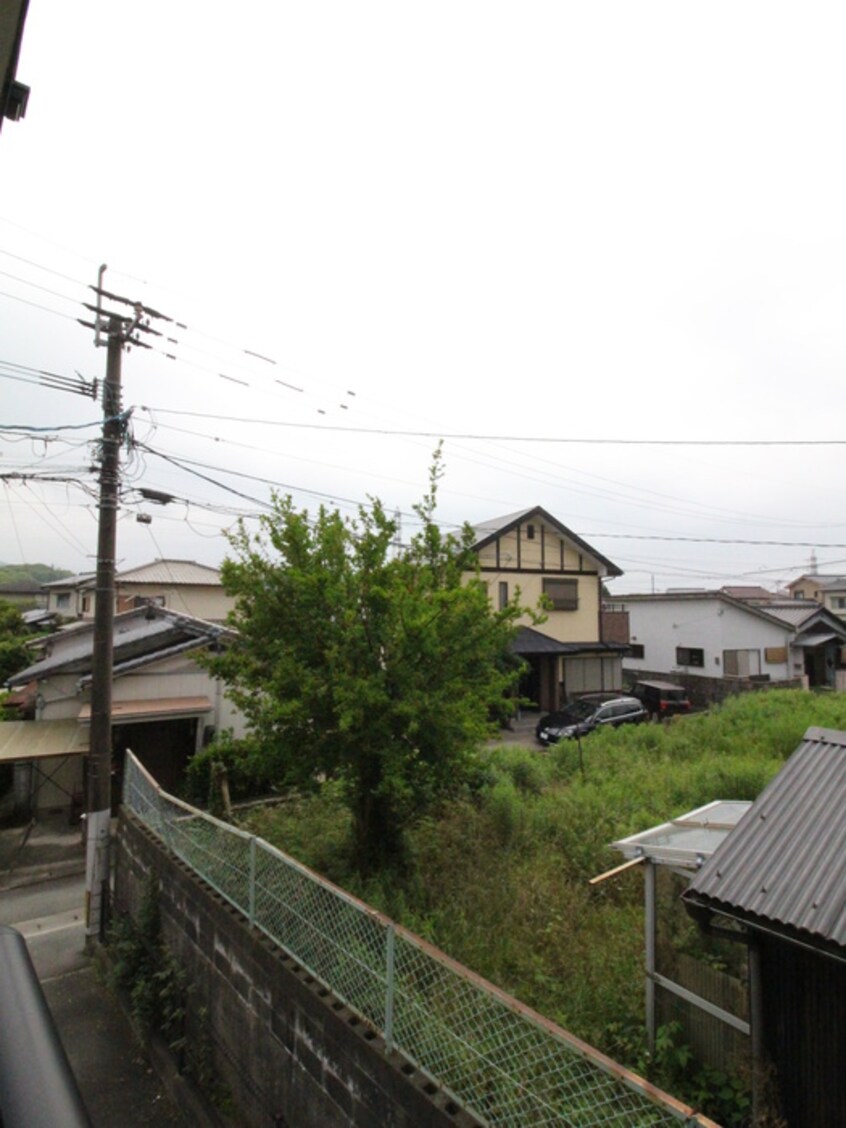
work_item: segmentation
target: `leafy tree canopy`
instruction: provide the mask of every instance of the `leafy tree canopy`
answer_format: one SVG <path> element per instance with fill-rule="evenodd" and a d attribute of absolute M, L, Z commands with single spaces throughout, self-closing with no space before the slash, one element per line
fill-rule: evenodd
<path fill-rule="evenodd" d="M 7 679 L 30 663 L 31 655 L 25 644 L 27 637 L 21 614 L 17 607 L 7 601 L 0 600 L 0 689 Z"/>
<path fill-rule="evenodd" d="M 520 608 L 516 601 L 503 610 L 492 610 L 483 581 L 466 576 L 476 570 L 469 525 L 460 538 L 443 535 L 433 520 L 441 452 L 436 453 L 428 494 L 415 510 L 423 525 L 407 548 L 395 548 L 397 528 L 377 499 L 352 521 L 322 507 L 315 518 L 295 510 L 290 498 L 274 498 L 274 509 L 252 536 L 241 526 L 231 540 L 234 553 L 221 567 L 222 582 L 237 602 L 231 621 L 240 634 L 237 643 L 208 661 L 214 672 L 228 681 L 228 691 L 279 768 L 280 781 L 301 786 L 330 778 L 340 781 L 353 818 L 356 864 L 362 872 L 402 864 L 404 825 L 464 779 L 506 698 L 515 691 L 520 668 L 508 658 L 508 646 Z"/>
<path fill-rule="evenodd" d="M 70 571 L 36 563 L 16 565 L 0 564 L 0 584 L 33 583 L 41 584 L 50 582 L 54 580 L 66 578 L 72 575 Z"/>

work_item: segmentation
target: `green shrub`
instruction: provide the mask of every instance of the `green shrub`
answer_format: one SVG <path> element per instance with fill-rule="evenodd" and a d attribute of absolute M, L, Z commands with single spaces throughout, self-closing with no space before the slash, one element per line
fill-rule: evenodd
<path fill-rule="evenodd" d="M 270 793 L 284 784 L 285 776 L 284 766 L 275 755 L 252 736 L 236 740 L 229 732 L 222 732 L 206 747 L 192 757 L 186 770 L 185 795 L 189 801 L 218 811 L 221 805 L 218 777 L 219 769 L 225 769 L 231 798 L 234 802 Z"/>

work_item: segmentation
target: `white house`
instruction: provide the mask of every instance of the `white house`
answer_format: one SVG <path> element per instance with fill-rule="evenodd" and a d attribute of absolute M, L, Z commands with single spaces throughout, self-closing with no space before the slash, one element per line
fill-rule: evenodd
<path fill-rule="evenodd" d="M 615 595 L 609 607 L 629 614 L 630 653 L 623 661 L 625 673 L 635 676 L 650 674 L 685 678 L 688 685 L 695 679 L 745 679 L 780 682 L 804 678 L 807 685 L 846 689 L 846 649 L 846 623 L 814 602 L 795 600 L 774 600 L 766 605 L 743 602 L 719 590 L 681 593 Z"/>

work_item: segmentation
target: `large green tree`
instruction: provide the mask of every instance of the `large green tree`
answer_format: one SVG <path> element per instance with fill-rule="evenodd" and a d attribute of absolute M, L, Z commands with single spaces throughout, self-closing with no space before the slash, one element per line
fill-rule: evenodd
<path fill-rule="evenodd" d="M 476 568 L 469 527 L 460 538 L 442 534 L 433 520 L 440 461 L 436 455 L 428 494 L 416 509 L 422 527 L 405 548 L 395 546 L 397 528 L 378 500 L 360 509 L 355 521 L 322 507 L 314 518 L 294 508 L 290 498 L 275 498 L 273 512 L 262 519 L 259 533 L 249 534 L 242 525 L 232 539 L 234 554 L 222 564 L 222 582 L 237 601 L 231 622 L 239 634 L 236 643 L 209 661 L 267 750 L 279 762 L 280 782 L 301 786 L 327 779 L 340 780 L 352 815 L 356 863 L 362 872 L 403 862 L 403 828 L 438 797 L 459 785 L 474 762 L 474 754 L 516 686 L 519 670 L 506 656 L 520 607 L 492 610 L 483 581 L 466 576 Z"/>

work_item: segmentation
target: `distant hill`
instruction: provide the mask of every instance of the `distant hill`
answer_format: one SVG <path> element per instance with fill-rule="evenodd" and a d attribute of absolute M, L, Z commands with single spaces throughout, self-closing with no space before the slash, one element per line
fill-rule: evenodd
<path fill-rule="evenodd" d="M 41 584 L 68 577 L 75 574 L 71 571 L 37 563 L 16 565 L 0 564 L 0 585 L 5 586 L 22 583 L 28 583 Z"/>

